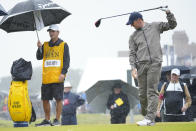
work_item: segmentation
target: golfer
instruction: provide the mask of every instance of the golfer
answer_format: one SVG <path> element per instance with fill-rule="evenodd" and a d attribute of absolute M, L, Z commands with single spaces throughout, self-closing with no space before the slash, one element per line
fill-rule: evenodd
<path fill-rule="evenodd" d="M 160 34 L 164 32 L 175 28 L 177 24 L 174 15 L 166 8 L 167 9 L 162 10 L 166 12 L 168 22 L 158 22 L 148 23 L 144 22 L 143 17 L 139 12 L 134 12 L 130 14 L 129 20 L 126 25 L 130 25 L 135 28 L 135 32 L 130 36 L 129 45 L 130 52 L 129 56 L 130 62 L 132 69 L 132 75 L 133 77 L 138 79 L 139 87 L 139 94 L 142 111 L 141 112 L 143 116 L 145 116 L 144 120 L 137 122 L 137 125 L 142 126 L 146 126 L 153 125 L 156 123 L 154 122 L 156 115 L 156 111 L 158 103 L 158 94 L 157 87 L 159 82 L 161 70 L 162 62 L 162 52 L 160 42 Z"/>
<path fill-rule="evenodd" d="M 36 55 L 38 60 L 42 60 L 43 58 L 43 68 L 42 79 L 41 94 L 41 98 L 43 101 L 43 106 L 45 114 L 45 119 L 40 123 L 35 125 L 37 126 L 58 125 L 60 125 L 60 122 L 59 122 L 62 110 L 62 104 L 64 88 L 64 80 L 69 67 L 70 62 L 70 58 L 68 45 L 59 38 L 59 27 L 56 25 L 51 25 L 48 30 L 51 39 L 49 42 L 45 42 L 43 45 L 38 41 L 37 45 L 38 47 L 37 53 Z M 50 105 L 49 100 L 53 100 L 54 97 L 56 101 L 56 117 L 53 122 L 54 123 L 51 123 L 50 118 Z"/>

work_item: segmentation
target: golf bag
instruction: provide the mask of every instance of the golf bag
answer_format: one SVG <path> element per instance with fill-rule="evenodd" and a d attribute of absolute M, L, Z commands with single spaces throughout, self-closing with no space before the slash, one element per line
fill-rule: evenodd
<path fill-rule="evenodd" d="M 34 122 L 36 119 L 36 115 L 29 97 L 28 90 L 28 81 L 26 80 L 30 80 L 32 75 L 32 67 L 31 62 L 28 62 L 23 59 L 24 58 L 19 58 L 21 59 L 14 61 L 12 66 L 11 71 L 13 81 L 11 82 L 11 86 L 9 92 L 8 102 L 8 106 L 9 112 L 11 117 L 14 122 Z"/>
<path fill-rule="evenodd" d="M 22 121 L 30 122 L 31 118 L 32 109 L 32 105 L 28 94 L 28 88 L 27 90 L 28 82 L 26 81 L 12 81 L 11 84 L 10 91 L 9 89 L 8 106 L 9 112 L 11 117 L 13 121 L 18 122 L 24 122 Z"/>

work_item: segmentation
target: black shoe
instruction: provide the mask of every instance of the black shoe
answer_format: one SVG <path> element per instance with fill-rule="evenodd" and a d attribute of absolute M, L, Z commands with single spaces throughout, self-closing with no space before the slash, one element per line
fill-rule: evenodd
<path fill-rule="evenodd" d="M 41 126 L 52 126 L 52 122 L 51 124 L 50 120 L 45 120 L 47 119 L 44 120 L 40 123 L 39 124 L 35 124 L 36 127 Z"/>
<path fill-rule="evenodd" d="M 52 125 L 55 126 L 60 126 L 60 124 L 59 120 L 55 119 L 54 118 Z"/>

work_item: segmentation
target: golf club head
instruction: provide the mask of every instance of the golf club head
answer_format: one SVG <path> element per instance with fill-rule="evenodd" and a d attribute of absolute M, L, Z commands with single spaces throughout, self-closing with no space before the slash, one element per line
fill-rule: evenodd
<path fill-rule="evenodd" d="M 100 19 L 95 22 L 95 26 L 98 28 L 99 27 L 101 23 L 101 19 Z"/>

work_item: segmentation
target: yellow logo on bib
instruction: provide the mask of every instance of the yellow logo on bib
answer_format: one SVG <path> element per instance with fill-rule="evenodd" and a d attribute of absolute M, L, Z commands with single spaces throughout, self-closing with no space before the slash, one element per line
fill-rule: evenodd
<path fill-rule="evenodd" d="M 119 99 L 115 100 L 115 103 L 119 106 L 123 105 L 124 103 L 122 99 L 121 98 L 117 98 Z"/>

